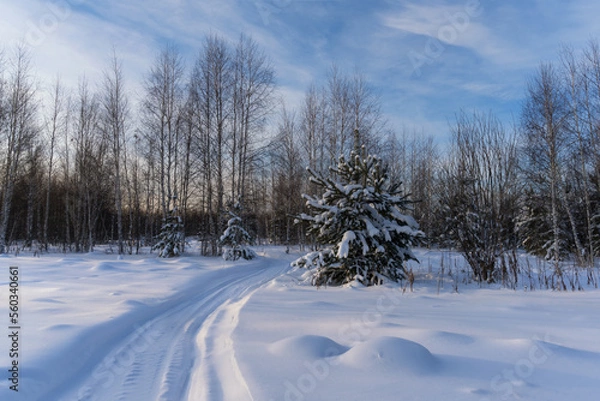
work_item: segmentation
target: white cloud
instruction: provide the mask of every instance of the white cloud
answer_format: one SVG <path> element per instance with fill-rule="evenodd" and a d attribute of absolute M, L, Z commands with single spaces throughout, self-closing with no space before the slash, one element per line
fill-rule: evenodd
<path fill-rule="evenodd" d="M 517 100 L 521 98 L 523 91 L 521 88 L 517 91 L 503 83 L 491 82 L 472 81 L 470 82 L 462 83 L 460 86 L 466 91 L 478 96 L 501 99 L 504 100 Z"/>
<path fill-rule="evenodd" d="M 431 40 L 430 44 L 432 48 L 439 47 L 438 51 L 446 50 L 450 46 L 456 46 L 472 50 L 480 56 L 496 65 L 518 65 L 529 57 L 522 49 L 515 47 L 495 34 L 492 28 L 484 23 L 485 12 L 489 12 L 483 4 L 477 7 L 470 5 L 478 2 L 468 1 L 462 4 L 450 5 L 429 5 L 409 3 L 400 11 L 390 15 L 381 15 L 382 24 L 390 28 L 414 35 L 426 36 Z"/>

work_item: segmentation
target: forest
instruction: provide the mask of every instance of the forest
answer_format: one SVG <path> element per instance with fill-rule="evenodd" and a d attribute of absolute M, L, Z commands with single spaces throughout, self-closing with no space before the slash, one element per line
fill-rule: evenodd
<path fill-rule="evenodd" d="M 322 82 L 316 81 L 307 88 L 301 106 L 290 109 L 280 94 L 272 61 L 252 38 L 242 35 L 236 43 L 215 35 L 207 35 L 193 62 L 188 64 L 174 45 L 161 48 L 143 77 L 125 77 L 118 54 L 110 56 L 97 83 L 80 76 L 77 88 L 64 87 L 59 77 L 48 89 L 38 83 L 28 50 L 20 47 L 3 49 L 0 58 L 0 253 L 22 250 L 90 252 L 96 244 L 110 244 L 115 253 L 134 253 L 157 242 L 162 224 L 177 215 L 186 236 L 198 238 L 202 255 L 218 255 L 221 251 L 218 240 L 227 226 L 228 212 L 234 202 L 243 205 L 240 218 L 259 243 L 311 245 L 305 225 L 293 223 L 306 208 L 302 193 L 316 195 L 306 169 L 326 175 L 339 158 L 358 148 L 382 158 L 389 168 L 392 182 L 400 182 L 413 203 L 411 213 L 424 233 L 423 246 L 453 247 L 462 251 L 470 265 L 487 281 L 501 268 L 508 271 L 515 268 L 517 251 L 522 249 L 557 263 L 569 257 L 582 266 L 591 266 L 600 251 L 600 45 L 593 39 L 581 50 L 564 45 L 553 62 L 540 63 L 523 90 L 522 109 L 514 110 L 515 122 L 503 122 L 490 110 L 457 110 L 450 127 L 449 143 L 437 144 L 432 133 L 397 130 L 386 121 L 378 94 L 361 70 L 333 65 Z M 142 82 L 142 94 L 129 91 L 134 78 Z"/>

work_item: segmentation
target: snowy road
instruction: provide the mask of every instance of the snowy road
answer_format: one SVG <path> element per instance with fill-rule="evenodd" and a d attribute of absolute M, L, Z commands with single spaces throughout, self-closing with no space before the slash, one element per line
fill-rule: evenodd
<path fill-rule="evenodd" d="M 287 270 L 288 266 L 280 260 L 261 260 L 203 274 L 176 294 L 156 305 L 140 307 L 129 313 L 90 329 L 70 345 L 68 349 L 41 363 L 40 370 L 45 377 L 38 377 L 36 386 L 28 388 L 27 400 L 101 401 L 202 400 L 218 401 L 228 399 L 253 400 L 236 363 L 231 336 L 236 326 L 238 313 L 253 292 Z"/>

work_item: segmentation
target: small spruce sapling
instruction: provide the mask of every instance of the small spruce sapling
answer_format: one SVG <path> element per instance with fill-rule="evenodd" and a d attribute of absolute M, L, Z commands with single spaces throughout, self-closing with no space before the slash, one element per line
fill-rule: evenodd
<path fill-rule="evenodd" d="M 164 258 L 168 258 L 180 256 L 182 254 L 184 242 L 183 225 L 182 220 L 178 213 L 176 206 L 174 209 L 169 212 L 166 218 L 163 222 L 159 236 L 159 242 L 151 250 L 158 250 L 158 256 Z"/>
<path fill-rule="evenodd" d="M 253 241 L 251 235 L 243 228 L 241 215 L 242 209 L 241 201 L 239 201 L 229 205 L 228 213 L 230 217 L 227 224 L 227 227 L 220 238 L 218 243 L 220 247 L 223 247 L 223 258 L 226 260 L 237 260 L 241 258 L 248 260 L 255 258 L 258 255 L 249 247 Z"/>

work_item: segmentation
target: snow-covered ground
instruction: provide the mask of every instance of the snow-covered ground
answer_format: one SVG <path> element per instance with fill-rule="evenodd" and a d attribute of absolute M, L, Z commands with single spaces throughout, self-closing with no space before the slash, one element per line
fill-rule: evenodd
<path fill-rule="evenodd" d="M 315 288 L 303 281 L 306 275 L 288 265 L 299 253 L 286 254 L 279 248 L 256 248 L 260 257 L 251 261 L 225 262 L 220 259 L 189 256 L 165 261 L 150 255 L 118 257 L 101 251 L 85 255 L 45 255 L 41 257 L 0 257 L 0 309 L 3 322 L 0 326 L 0 400 L 196 401 L 369 400 L 597 400 L 600 393 L 600 292 L 591 286 L 580 292 L 491 288 L 466 283 L 460 257 L 446 253 L 417 250 L 422 265 L 414 265 L 417 278 L 413 293 L 403 286 Z M 19 393 L 9 390 L 10 347 L 8 310 L 9 266 L 19 266 L 20 321 L 19 354 Z M 442 263 L 447 267 L 443 276 L 439 273 Z M 457 294 L 453 279 L 459 279 Z"/>

